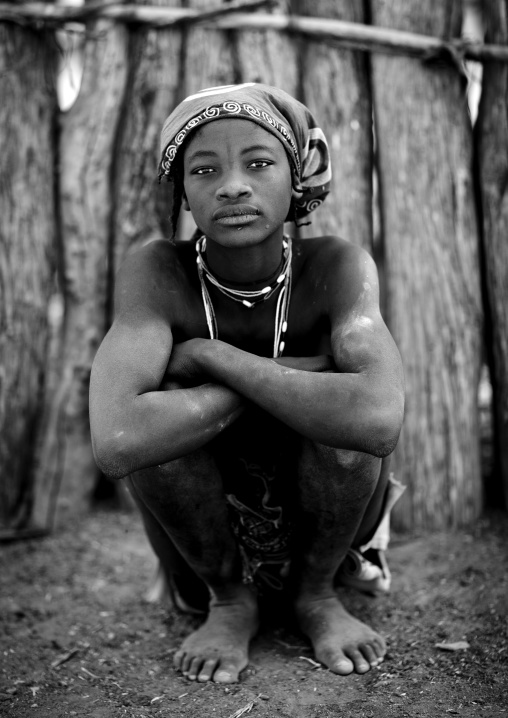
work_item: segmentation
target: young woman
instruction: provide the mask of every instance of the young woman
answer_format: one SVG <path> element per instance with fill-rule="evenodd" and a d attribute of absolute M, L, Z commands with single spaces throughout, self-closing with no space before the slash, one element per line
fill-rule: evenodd
<path fill-rule="evenodd" d="M 206 620 L 175 655 L 175 667 L 192 680 L 234 683 L 248 662 L 248 644 L 258 629 L 260 600 L 269 606 L 275 595 L 288 605 L 313 646 L 316 658 L 336 674 L 363 673 L 382 660 L 386 649 L 382 636 L 346 612 L 335 590 L 339 581 L 372 591 L 388 589 L 389 573 L 380 550 L 386 545 L 378 530 L 391 504 L 387 457 L 396 445 L 403 416 L 404 390 L 400 356 L 379 312 L 377 272 L 371 257 L 361 249 L 335 236 L 293 241 L 283 233 L 285 221 L 302 221 L 326 196 L 331 175 L 326 140 L 306 107 L 276 88 L 250 83 L 205 90 L 181 102 L 163 127 L 160 176 L 173 182 L 175 223 L 180 208 L 191 212 L 199 230 L 194 242 L 154 241 L 127 259 L 117 277 L 115 320 L 94 362 L 91 386 L 91 427 L 97 463 L 107 476 L 128 479 L 175 604 L 182 609 L 207 612 Z"/>

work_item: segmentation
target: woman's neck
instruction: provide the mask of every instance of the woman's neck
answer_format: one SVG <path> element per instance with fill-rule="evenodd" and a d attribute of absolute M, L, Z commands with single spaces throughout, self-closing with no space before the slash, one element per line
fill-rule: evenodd
<path fill-rule="evenodd" d="M 207 239 L 204 258 L 211 273 L 223 284 L 238 288 L 255 289 L 275 281 L 283 263 L 283 247 L 282 238 L 278 241 L 265 242 L 251 247 L 231 248 L 219 245 Z"/>

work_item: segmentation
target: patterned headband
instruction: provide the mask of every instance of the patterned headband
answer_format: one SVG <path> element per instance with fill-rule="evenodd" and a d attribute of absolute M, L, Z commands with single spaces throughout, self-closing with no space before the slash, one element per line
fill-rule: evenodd
<path fill-rule="evenodd" d="M 240 84 L 206 89 L 188 97 L 177 107 L 165 121 L 161 135 L 161 156 L 158 175 L 159 181 L 172 179 L 172 169 L 176 155 L 195 129 L 209 122 L 221 119 L 239 118 L 255 122 L 280 140 L 288 154 L 296 181 L 295 188 L 300 195 L 296 203 L 296 219 L 304 217 L 319 206 L 328 195 L 331 176 L 330 159 L 326 139 L 321 129 L 317 126 L 311 113 L 305 106 L 280 89 L 256 83 Z"/>

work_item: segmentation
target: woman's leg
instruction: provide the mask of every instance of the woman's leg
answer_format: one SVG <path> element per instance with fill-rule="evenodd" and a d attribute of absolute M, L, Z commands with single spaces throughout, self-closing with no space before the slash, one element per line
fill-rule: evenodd
<path fill-rule="evenodd" d="M 294 512 L 295 536 L 292 564 L 292 583 L 297 617 L 302 629 L 312 641 L 317 658 L 334 672 L 345 675 L 354 671 L 364 673 L 381 660 L 386 650 L 383 637 L 350 615 L 339 600 L 334 585 L 335 576 L 350 547 L 363 540 L 375 526 L 377 506 L 382 506 L 383 486 L 387 479 L 381 469 L 381 460 L 367 454 L 333 449 L 302 439 L 298 465 L 297 498 Z"/>
<path fill-rule="evenodd" d="M 248 664 L 248 645 L 258 626 L 257 600 L 252 590 L 243 584 L 240 554 L 230 527 L 224 495 L 222 478 L 210 453 L 203 449 L 164 465 L 136 472 L 129 478 L 138 501 L 144 509 L 153 542 L 166 571 L 173 571 L 174 546 L 183 560 L 207 587 L 210 595 L 209 613 L 205 623 L 185 640 L 183 646 L 175 655 L 175 666 L 192 680 L 224 682 L 237 682 L 239 672 Z M 163 537 L 169 537 L 169 544 Z"/>
<path fill-rule="evenodd" d="M 157 573 L 153 583 L 146 594 L 149 601 L 169 600 L 175 608 L 183 612 L 193 614 L 202 614 L 207 612 L 210 598 L 207 586 L 190 567 L 178 550 L 169 535 L 144 502 L 132 479 L 129 477 L 124 480 L 140 511 L 147 536 L 152 547 L 159 561 Z"/>

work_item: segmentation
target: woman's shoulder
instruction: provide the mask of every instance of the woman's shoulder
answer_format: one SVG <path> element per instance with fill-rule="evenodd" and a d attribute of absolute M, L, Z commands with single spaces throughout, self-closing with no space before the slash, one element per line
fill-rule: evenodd
<path fill-rule="evenodd" d="M 301 256 L 304 261 L 320 268 L 325 267 L 329 267 L 335 270 L 339 267 L 350 267 L 351 263 L 368 264 L 372 261 L 369 253 L 363 248 L 343 238 L 333 235 L 324 235 L 311 238 L 299 239 L 294 240 L 294 251 L 297 255 Z"/>
<path fill-rule="evenodd" d="M 147 272 L 156 274 L 160 272 L 167 277 L 178 274 L 183 271 L 190 259 L 194 260 L 195 252 L 194 243 L 188 242 L 176 242 L 165 239 L 151 241 L 129 253 L 124 260 L 119 273 L 129 275 L 133 272 L 142 276 Z"/>

